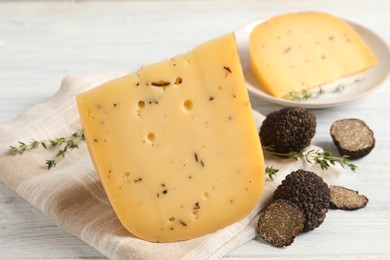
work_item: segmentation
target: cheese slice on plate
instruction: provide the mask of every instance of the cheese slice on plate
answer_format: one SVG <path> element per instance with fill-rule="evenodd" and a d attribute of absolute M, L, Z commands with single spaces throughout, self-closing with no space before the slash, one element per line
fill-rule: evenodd
<path fill-rule="evenodd" d="M 304 12 L 300 13 L 294 13 L 277 16 L 255 27 L 250 35 L 249 46 L 251 69 L 256 78 L 269 93 L 276 97 L 286 97 L 290 92 L 313 88 L 340 78 L 358 73 L 368 69 L 378 63 L 377 58 L 356 32 L 344 21 L 328 14 L 317 12 Z"/>
<path fill-rule="evenodd" d="M 118 217 L 126 229 L 139 238 L 150 241 L 166 242 L 190 239 L 216 231 L 243 218 L 252 211 L 259 199 L 263 190 L 264 180 L 264 164 L 261 146 L 256 128 L 237 50 L 234 35 L 229 34 L 203 44 L 189 52 L 159 63 L 144 66 L 137 72 L 111 81 L 77 96 L 78 107 L 90 154 L 105 190 Z"/>

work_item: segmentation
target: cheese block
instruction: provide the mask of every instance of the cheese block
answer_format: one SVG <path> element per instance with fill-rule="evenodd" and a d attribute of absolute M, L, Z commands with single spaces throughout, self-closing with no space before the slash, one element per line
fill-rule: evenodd
<path fill-rule="evenodd" d="M 249 46 L 251 70 L 256 78 L 265 90 L 275 97 L 285 97 L 292 91 L 299 91 L 316 87 L 343 77 L 355 74 L 368 69 L 378 63 L 377 58 L 361 38 L 345 21 L 328 14 L 317 12 L 303 12 L 280 15 L 256 26 L 250 34 Z"/>
<path fill-rule="evenodd" d="M 216 231 L 243 218 L 253 210 L 261 195 L 264 183 L 264 163 L 261 146 L 256 128 L 237 50 L 234 35 L 229 34 L 203 44 L 189 52 L 159 63 L 144 66 L 137 72 L 111 81 L 77 96 L 77 103 L 90 155 L 113 208 L 124 227 L 134 235 L 147 241 L 164 242 L 190 239 Z"/>

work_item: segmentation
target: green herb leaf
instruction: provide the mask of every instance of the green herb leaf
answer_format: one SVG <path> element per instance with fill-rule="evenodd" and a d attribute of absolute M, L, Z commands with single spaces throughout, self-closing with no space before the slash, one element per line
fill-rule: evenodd
<path fill-rule="evenodd" d="M 47 160 L 46 163 L 48 167 L 49 170 L 53 167 L 57 166 L 56 165 L 56 161 L 54 160 Z"/>
<path fill-rule="evenodd" d="M 14 155 L 15 154 L 19 153 L 18 152 L 18 148 L 14 146 L 10 146 L 10 148 L 9 152 Z"/>
<path fill-rule="evenodd" d="M 340 93 L 344 91 L 345 89 L 345 85 L 344 84 L 341 84 L 337 85 L 335 89 L 334 88 L 333 93 Z"/>
<path fill-rule="evenodd" d="M 272 166 L 267 166 L 265 169 L 265 173 L 272 181 L 273 179 L 273 177 L 276 176 L 277 172 L 280 170 L 278 169 L 277 169 Z"/>

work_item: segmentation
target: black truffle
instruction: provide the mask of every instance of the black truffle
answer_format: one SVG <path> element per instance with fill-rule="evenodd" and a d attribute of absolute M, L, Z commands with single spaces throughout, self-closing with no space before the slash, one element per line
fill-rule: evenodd
<path fill-rule="evenodd" d="M 264 120 L 260 129 L 260 138 L 263 146 L 272 146 L 274 151 L 279 153 L 300 152 L 309 145 L 316 131 L 316 119 L 314 115 L 304 108 L 298 107 L 288 107 L 268 114 L 265 120 Z"/>
<path fill-rule="evenodd" d="M 331 186 L 330 189 L 330 207 L 332 208 L 348 210 L 354 210 L 359 209 L 365 207 L 368 202 L 368 198 L 364 195 L 360 194 L 356 191 L 339 186 Z"/>
<path fill-rule="evenodd" d="M 330 131 L 334 144 L 336 145 L 341 155 L 345 155 L 349 156 L 349 159 L 357 159 L 365 156 L 371 152 L 375 145 L 375 140 L 373 131 L 366 125 L 364 121 L 357 119 L 352 118 L 350 119 L 344 119 L 336 121 L 332 124 Z"/>
<path fill-rule="evenodd" d="M 304 231 L 308 231 L 320 226 L 324 220 L 329 206 L 329 200 L 330 192 L 328 187 L 321 177 L 310 171 L 298 170 L 286 176 L 281 185 L 278 186 L 274 194 L 274 200 L 283 199 L 288 200 L 295 204 L 303 210 L 305 216 Z"/>
<path fill-rule="evenodd" d="M 295 237 L 301 233 L 303 229 L 304 225 L 305 218 L 302 210 L 292 202 L 285 200 L 276 200 L 271 203 L 265 210 L 261 212 L 259 218 L 258 222 L 257 231 L 261 238 L 268 242 L 277 247 L 283 247 L 291 245 L 293 242 Z"/>

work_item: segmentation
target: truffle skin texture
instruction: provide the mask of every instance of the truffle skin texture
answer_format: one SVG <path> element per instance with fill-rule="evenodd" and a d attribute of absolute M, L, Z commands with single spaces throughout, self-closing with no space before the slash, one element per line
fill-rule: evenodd
<path fill-rule="evenodd" d="M 258 222 L 257 231 L 261 238 L 276 247 L 283 247 L 291 245 L 293 242 L 295 237 L 301 233 L 303 229 L 304 225 L 305 218 L 302 210 L 297 206 L 289 201 L 285 200 L 276 200 L 271 203 L 266 209 L 261 212 L 259 218 Z"/>
<path fill-rule="evenodd" d="M 365 122 L 359 119 L 351 118 L 349 119 L 344 119 L 335 121 L 331 126 L 330 133 L 334 143 L 338 147 L 339 153 L 343 156 L 347 156 L 351 159 L 358 159 L 363 157 L 367 155 L 371 152 L 375 145 L 375 140 L 373 131 L 367 126 Z"/>
<path fill-rule="evenodd" d="M 316 131 L 316 119 L 314 115 L 305 108 L 297 107 L 287 107 L 277 111 L 275 111 L 267 115 L 266 119 L 264 120 L 260 129 L 260 138 L 263 146 L 272 146 L 274 151 L 279 153 L 300 152 L 309 145 Z"/>
<path fill-rule="evenodd" d="M 327 184 L 323 181 L 321 177 L 312 172 L 303 170 L 297 170 L 288 175 L 277 188 L 274 194 L 274 200 L 283 199 L 288 200 L 295 204 L 303 210 L 305 216 L 304 231 L 312 230 L 320 226 L 324 220 L 329 207 L 330 191 Z"/>
<path fill-rule="evenodd" d="M 369 200 L 368 199 L 365 195 L 360 194 L 356 191 L 339 186 L 331 186 L 330 189 L 330 207 L 332 208 L 348 210 L 354 210 L 362 208 L 366 206 Z"/>

